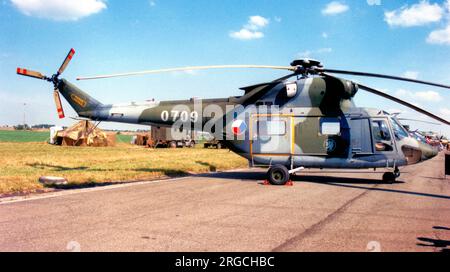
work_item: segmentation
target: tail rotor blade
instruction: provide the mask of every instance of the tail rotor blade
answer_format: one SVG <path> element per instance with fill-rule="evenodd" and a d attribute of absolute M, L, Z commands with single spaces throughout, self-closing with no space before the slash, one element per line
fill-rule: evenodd
<path fill-rule="evenodd" d="M 72 58 L 75 53 L 75 50 L 72 48 L 69 52 L 61 66 L 58 71 L 58 74 L 62 74 L 66 68 Z"/>
<path fill-rule="evenodd" d="M 27 76 L 40 79 L 44 79 L 47 77 L 39 72 L 22 68 L 17 68 L 17 74 L 25 76 Z"/>
<path fill-rule="evenodd" d="M 61 119 L 65 117 L 64 111 L 62 105 L 60 98 L 58 89 L 55 89 L 54 92 L 54 100 L 55 102 L 58 115 L 59 118 Z"/>

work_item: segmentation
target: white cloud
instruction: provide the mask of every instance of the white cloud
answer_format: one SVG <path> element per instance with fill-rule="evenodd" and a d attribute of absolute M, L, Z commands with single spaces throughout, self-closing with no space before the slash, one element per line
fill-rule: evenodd
<path fill-rule="evenodd" d="M 378 6 L 381 5 L 381 0 L 367 0 L 367 4 L 371 6 L 376 5 Z"/>
<path fill-rule="evenodd" d="M 255 15 L 257 16 L 250 16 L 249 19 L 248 24 L 244 26 L 245 29 L 254 30 L 254 31 L 259 29 L 263 28 L 269 24 L 269 20 L 261 16 Z"/>
<path fill-rule="evenodd" d="M 405 78 L 416 79 L 418 78 L 419 72 L 415 71 L 406 71 L 403 75 Z"/>
<path fill-rule="evenodd" d="M 330 53 L 333 51 L 332 48 L 319 48 L 321 49 L 313 50 L 308 50 L 301 52 L 297 53 L 297 57 L 302 58 L 310 58 L 314 56 L 315 55 L 321 54 Z"/>
<path fill-rule="evenodd" d="M 244 40 L 246 40 L 259 39 L 264 37 L 264 35 L 262 32 L 256 31 L 252 31 L 244 28 L 239 31 L 230 33 L 230 37 L 237 39 Z"/>
<path fill-rule="evenodd" d="M 419 100 L 422 100 L 432 102 L 438 102 L 442 100 L 442 98 L 439 93 L 438 93 L 434 91 L 425 91 L 421 92 L 417 92 L 413 95 Z"/>
<path fill-rule="evenodd" d="M 384 19 L 390 26 L 409 27 L 414 26 L 418 26 L 440 21 L 444 13 L 444 9 L 440 5 L 435 3 L 431 5 L 427 0 L 423 0 L 418 3 L 414 4 L 409 8 L 408 5 L 405 5 L 399 9 L 391 11 L 386 11 L 384 14 L 385 18 Z"/>
<path fill-rule="evenodd" d="M 411 95 L 411 92 L 403 89 L 399 89 L 395 94 L 395 96 L 402 97 L 404 97 L 408 95 Z"/>
<path fill-rule="evenodd" d="M 443 18 L 447 18 L 446 27 L 434 30 L 427 36 L 426 43 L 433 44 L 450 45 L 450 0 L 446 1 L 440 5 L 436 3 L 430 4 L 428 0 L 421 0 L 420 2 L 415 4 L 410 7 L 406 5 L 396 10 L 385 12 L 385 16 L 384 20 L 391 26 L 409 27 L 414 26 L 419 26 L 441 21 Z"/>
<path fill-rule="evenodd" d="M 229 36 L 236 39 L 242 40 L 246 40 L 259 39 L 264 37 L 264 33 L 260 30 L 265 27 L 269 24 L 269 19 L 263 17 L 258 15 L 254 15 L 256 16 L 250 16 L 247 24 L 242 27 L 241 30 L 237 31 L 233 31 L 229 33 Z"/>
<path fill-rule="evenodd" d="M 338 1 L 333 1 L 329 3 L 328 3 L 324 9 L 322 9 L 322 14 L 325 15 L 334 15 L 346 12 L 349 8 L 348 6 Z"/>
<path fill-rule="evenodd" d="M 418 101 L 423 102 L 421 101 L 430 102 L 439 102 L 443 100 L 442 96 L 438 93 L 434 91 L 427 91 L 413 92 L 408 90 L 400 89 L 394 94 L 398 97 L 400 97 L 403 99 L 410 99 L 415 100 L 412 102 Z"/>
<path fill-rule="evenodd" d="M 426 40 L 428 43 L 433 44 L 439 44 L 450 45 L 450 23 L 446 28 L 432 31 L 428 36 Z"/>
<path fill-rule="evenodd" d="M 450 117 L 450 108 L 441 108 L 440 111 L 441 114 L 445 116 L 443 116 L 445 120 L 446 119 L 449 117 Z"/>
<path fill-rule="evenodd" d="M 55 20 L 60 21 L 72 21 L 100 12 L 107 7 L 104 0 L 11 0 L 12 4 L 25 15 L 30 16 Z"/>

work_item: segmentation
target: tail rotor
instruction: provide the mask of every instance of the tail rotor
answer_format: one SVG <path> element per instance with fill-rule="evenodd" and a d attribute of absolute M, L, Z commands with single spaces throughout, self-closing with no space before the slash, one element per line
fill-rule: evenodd
<path fill-rule="evenodd" d="M 65 117 L 65 116 L 61 101 L 58 88 L 59 82 L 60 82 L 59 77 L 64 71 L 68 65 L 76 51 L 72 48 L 67 55 L 65 59 L 60 67 L 57 72 L 50 77 L 48 77 L 40 72 L 22 68 L 17 68 L 17 74 L 19 75 L 31 77 L 44 80 L 53 83 L 54 87 L 54 91 L 53 94 L 58 116 L 61 119 Z"/>

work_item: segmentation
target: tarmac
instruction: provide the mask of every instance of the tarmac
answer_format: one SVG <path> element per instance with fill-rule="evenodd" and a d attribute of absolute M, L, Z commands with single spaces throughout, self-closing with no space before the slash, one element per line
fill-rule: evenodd
<path fill-rule="evenodd" d="M 339 251 L 450 251 L 450 178 L 444 176 L 444 157 L 442 153 L 437 157 L 423 163 L 402 168 L 402 174 L 395 184 L 383 184 L 381 180 L 382 172 L 370 170 L 357 170 L 335 172 L 331 170 L 304 170 L 295 177 L 293 186 L 278 186 L 262 185 L 265 169 L 245 169 L 162 180 L 65 191 L 31 196 L 0 199 L 0 251 Z"/>

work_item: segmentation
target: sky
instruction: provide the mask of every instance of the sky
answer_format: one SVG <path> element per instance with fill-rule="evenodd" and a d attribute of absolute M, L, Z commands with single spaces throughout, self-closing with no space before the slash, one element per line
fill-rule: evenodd
<path fill-rule="evenodd" d="M 417 0 L 405 1 L 372 0 L 338 1 L 231 0 L 223 1 L 199 0 L 194 1 L 172 0 L 138 0 L 134 1 L 104 0 L 0 0 L 0 125 L 12 125 L 23 123 L 24 115 L 27 124 L 45 123 L 69 125 L 75 121 L 69 118 L 58 119 L 52 95 L 52 86 L 47 82 L 16 75 L 16 68 L 21 67 L 39 71 L 48 75 L 54 74 L 72 46 L 77 52 L 62 76 L 104 103 L 119 103 L 131 101 L 185 99 L 193 97 L 211 98 L 241 95 L 240 87 L 268 81 L 284 75 L 283 71 L 261 70 L 226 70 L 196 71 L 85 81 L 77 81 L 75 77 L 185 66 L 235 64 L 288 65 L 293 59 L 312 58 L 320 60 L 326 68 L 382 73 L 433 81 L 450 85 L 450 0 L 434 1 Z M 450 116 L 450 90 L 388 80 L 347 76 L 347 78 L 395 95 L 449 120 Z M 360 90 L 354 99 L 358 106 L 382 109 L 392 112 L 402 112 L 402 117 L 426 120 L 430 119 L 392 102 Z M 409 122 L 413 128 L 438 131 L 450 136 L 450 126 Z M 114 129 L 133 129 L 146 127 L 109 123 L 100 127 Z M 77 116 L 68 104 L 63 101 L 66 116 Z"/>

